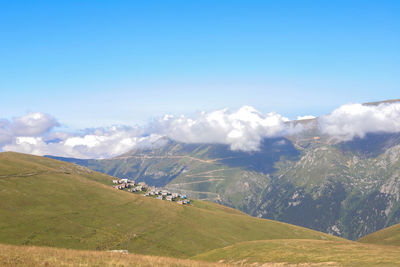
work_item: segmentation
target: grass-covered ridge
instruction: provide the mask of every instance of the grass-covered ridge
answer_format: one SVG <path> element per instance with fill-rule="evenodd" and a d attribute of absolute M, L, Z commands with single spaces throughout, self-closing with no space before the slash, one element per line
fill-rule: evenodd
<path fill-rule="evenodd" d="M 366 243 L 383 245 L 396 246 L 400 246 L 400 224 L 396 224 L 396 225 L 391 226 L 378 231 L 363 237 L 363 238 L 359 239 L 359 242 Z"/>
<path fill-rule="evenodd" d="M 0 244 L 0 266 L 24 266 L 84 266 L 117 266 L 121 267 L 128 266 L 133 266 L 150 267 L 154 266 L 173 267 L 228 267 L 229 265 L 216 263 L 193 261 L 193 260 L 144 255 L 132 254 L 124 254 L 100 251 L 94 251 L 78 250 L 31 246 L 22 246 L 6 245 Z"/>
<path fill-rule="evenodd" d="M 193 257 L 193 259 L 215 262 L 215 261 L 227 263 L 244 264 L 259 266 L 266 263 L 279 263 L 281 267 L 287 265 L 294 266 L 332 266 L 400 266 L 400 248 L 392 246 L 381 246 L 369 244 L 363 244 L 351 241 L 335 241 L 313 240 L 299 240 L 291 239 L 289 240 L 277 240 L 249 241 L 235 244 L 231 246 L 210 251 L 200 255 Z"/>
<path fill-rule="evenodd" d="M 104 250 L 115 249 L 126 249 L 133 253 L 160 255 L 179 257 L 190 257 L 206 251 L 231 245 L 238 242 L 252 240 L 292 238 L 305 239 L 339 240 L 338 238 L 308 229 L 269 220 L 253 218 L 239 211 L 208 202 L 196 201 L 188 207 L 116 190 L 110 186 L 112 177 L 92 171 L 76 165 L 47 158 L 15 153 L 0 153 L 0 242 L 9 244 L 49 246 L 67 248 Z"/>

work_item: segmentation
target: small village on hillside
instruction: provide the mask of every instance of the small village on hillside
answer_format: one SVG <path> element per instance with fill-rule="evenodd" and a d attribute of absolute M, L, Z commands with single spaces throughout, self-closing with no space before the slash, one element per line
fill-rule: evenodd
<path fill-rule="evenodd" d="M 125 178 L 123 179 L 116 179 L 112 181 L 114 185 L 113 188 L 126 191 L 133 193 L 143 193 L 144 196 L 152 197 L 160 200 L 164 200 L 174 202 L 181 205 L 187 205 L 191 204 L 191 200 L 184 194 L 177 193 L 173 193 L 165 189 L 147 185 L 145 182 L 139 182 L 137 183 L 133 180 Z"/>

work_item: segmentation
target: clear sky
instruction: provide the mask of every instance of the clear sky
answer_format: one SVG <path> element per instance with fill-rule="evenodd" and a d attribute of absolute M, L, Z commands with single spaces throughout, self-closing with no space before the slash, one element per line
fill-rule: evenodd
<path fill-rule="evenodd" d="M 244 105 L 250 105 L 262 112 L 275 111 L 291 118 L 301 115 L 319 115 L 329 112 L 341 104 L 400 98 L 400 1 L 330 0 L 222 1 L 189 0 L 177 1 L 60 1 L 36 1 L 0 0 L 0 118 L 9 118 L 31 112 L 43 112 L 51 114 L 61 123 L 73 128 L 104 126 L 112 124 L 141 124 L 166 113 L 189 114 L 202 110 L 213 110 L 226 107 L 236 109 Z"/>

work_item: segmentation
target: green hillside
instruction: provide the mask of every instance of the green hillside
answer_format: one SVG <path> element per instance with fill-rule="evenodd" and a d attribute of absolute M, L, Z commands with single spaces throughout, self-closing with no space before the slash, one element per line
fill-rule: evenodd
<path fill-rule="evenodd" d="M 182 206 L 172 203 L 116 190 L 110 186 L 112 177 L 92 171 L 80 166 L 47 158 L 9 152 L 0 153 L 0 243 L 20 245 L 35 245 L 68 248 L 105 250 L 114 249 L 126 249 L 134 253 L 188 257 L 210 250 L 249 240 L 276 239 L 285 238 L 335 240 L 335 237 L 303 228 L 269 220 L 254 218 L 236 210 L 208 202 L 196 201 L 190 206 Z"/>
<path fill-rule="evenodd" d="M 279 263 L 279 266 L 292 265 L 299 266 L 358 266 L 362 267 L 367 266 L 400 266 L 400 248 L 398 247 L 373 245 L 369 244 L 361 244 L 356 242 L 346 241 L 296 240 L 291 240 L 277 240 L 251 241 L 235 244 L 231 246 L 210 251 L 200 255 L 193 257 L 193 259 L 208 261 L 215 261 L 229 263 L 244 263 L 250 265 L 260 266 L 264 263 Z"/>
<path fill-rule="evenodd" d="M 368 235 L 358 240 L 360 242 L 365 243 L 376 244 L 385 245 L 396 246 L 400 246 L 400 224 L 397 224 L 390 227 L 388 227 Z"/>

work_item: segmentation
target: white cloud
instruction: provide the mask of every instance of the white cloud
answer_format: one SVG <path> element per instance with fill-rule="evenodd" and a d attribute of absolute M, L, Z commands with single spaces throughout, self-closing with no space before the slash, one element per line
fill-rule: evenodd
<path fill-rule="evenodd" d="M 264 115 L 253 108 L 249 106 L 245 106 L 234 112 L 230 112 L 226 109 L 216 111 L 208 113 L 204 112 L 194 119 L 188 118 L 184 116 L 177 117 L 171 116 L 166 116 L 153 125 L 154 130 L 175 140 L 187 143 L 218 143 L 230 145 L 232 150 L 252 151 L 257 150 L 263 138 L 281 135 L 287 132 L 288 127 L 285 123 L 288 119 L 276 113 L 272 112 Z"/>
<path fill-rule="evenodd" d="M 54 127 L 59 125 L 57 121 L 51 116 L 47 114 L 41 113 L 27 113 L 29 114 L 19 117 L 13 118 L 11 121 L 3 119 L 0 119 L 0 145 L 8 144 L 8 143 L 12 142 L 15 137 L 22 136 L 29 136 L 33 137 L 42 135 L 49 131 Z"/>
<path fill-rule="evenodd" d="M 47 132 L 54 127 L 59 126 L 59 125 L 55 118 L 47 114 L 37 112 L 35 113 L 30 113 L 24 116 L 15 118 L 13 120 L 11 128 L 14 136 L 38 136 L 42 134 Z"/>
<path fill-rule="evenodd" d="M 299 116 L 298 115 L 297 120 L 305 120 L 314 119 L 317 117 L 310 115 L 307 115 L 303 116 Z"/>
<path fill-rule="evenodd" d="M 140 146 L 149 146 L 162 136 L 156 135 L 142 136 L 143 129 L 131 127 L 114 127 L 87 130 L 87 133 L 82 134 L 70 134 L 59 132 L 52 133 L 41 137 L 16 137 L 14 141 L 2 147 L 4 151 L 12 151 L 40 155 L 50 155 L 81 158 L 107 158 L 125 153 L 135 147 Z"/>
<path fill-rule="evenodd" d="M 21 144 L 25 143 L 27 144 L 36 145 L 43 140 L 41 139 L 43 138 L 38 137 L 40 138 L 30 137 L 17 137 L 16 140 L 16 144 Z"/>
<path fill-rule="evenodd" d="M 323 116 L 318 119 L 321 131 L 326 134 L 330 135 L 342 141 L 347 141 L 357 137 L 363 138 L 367 133 L 378 132 L 390 132 L 388 133 L 400 132 L 400 103 L 394 103 L 392 104 L 381 104 L 377 106 L 357 104 L 352 104 L 344 105 L 334 110 L 331 114 Z"/>

